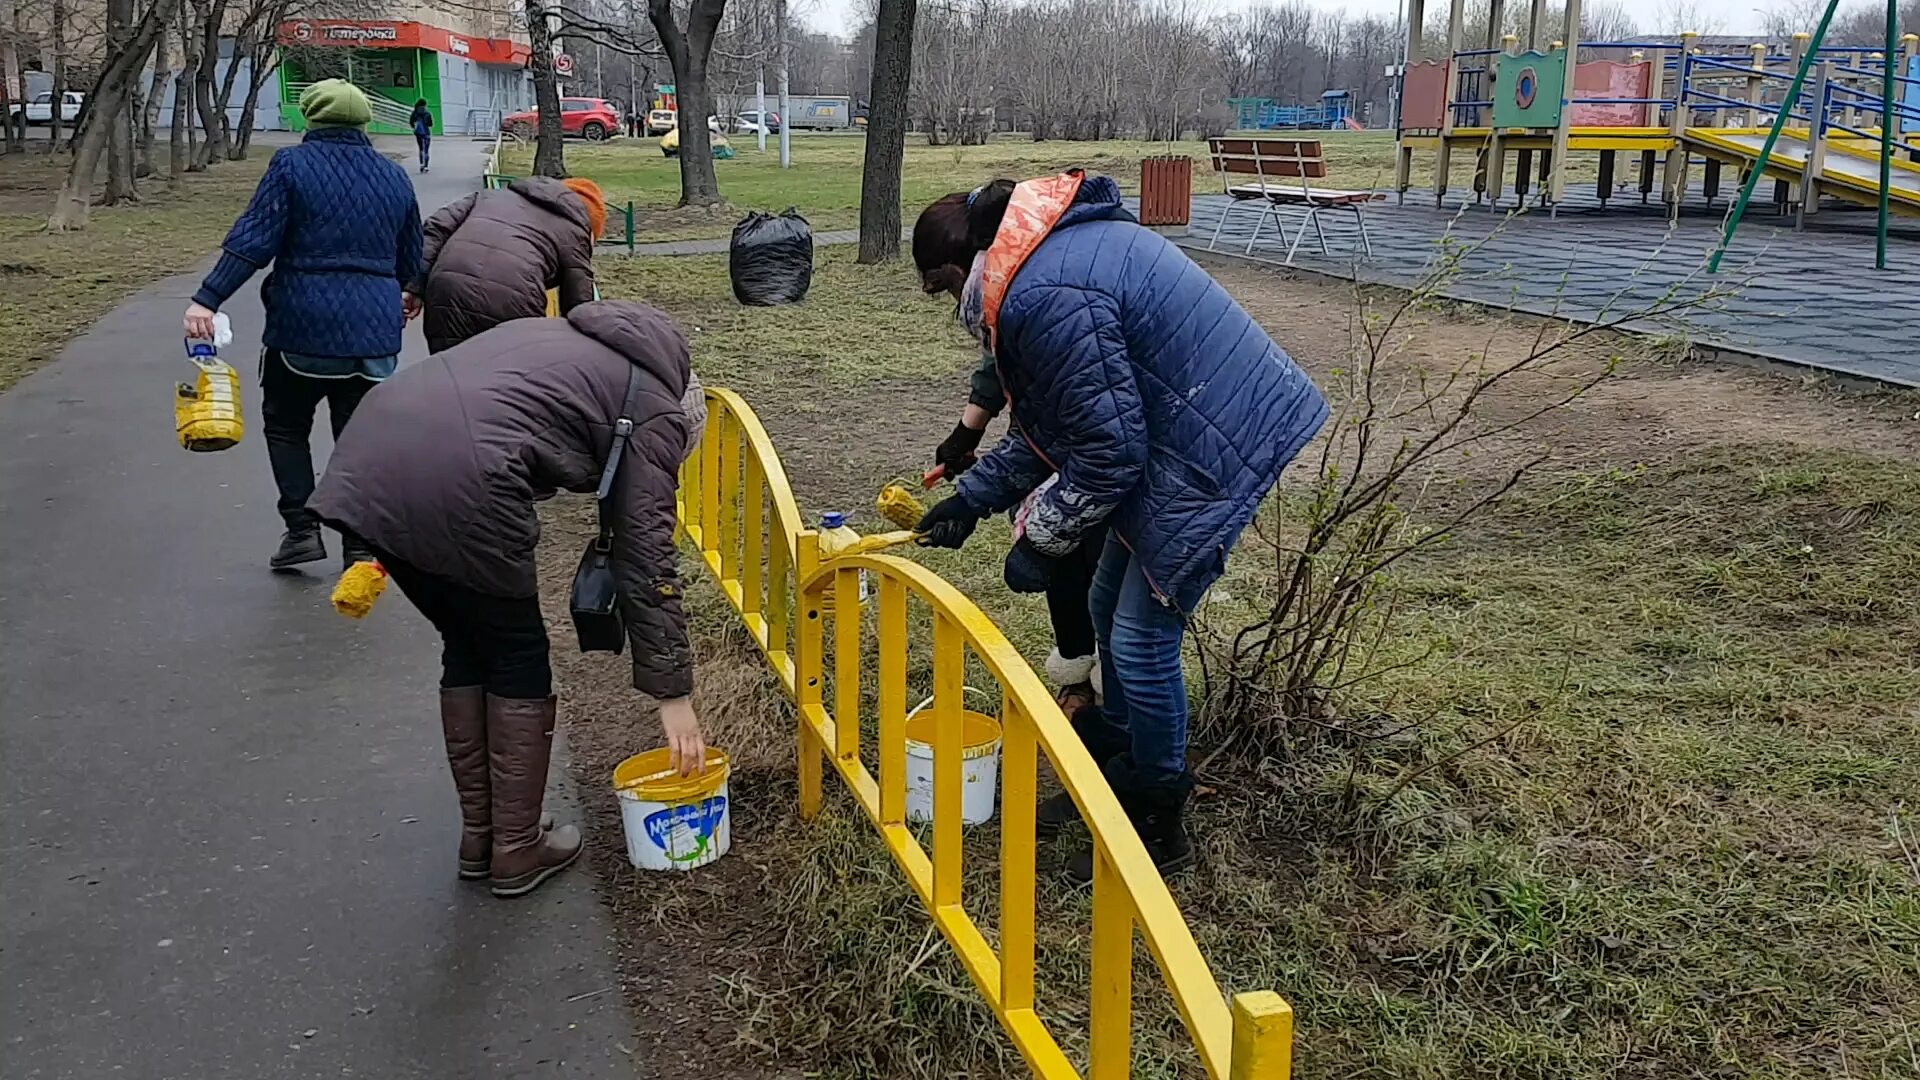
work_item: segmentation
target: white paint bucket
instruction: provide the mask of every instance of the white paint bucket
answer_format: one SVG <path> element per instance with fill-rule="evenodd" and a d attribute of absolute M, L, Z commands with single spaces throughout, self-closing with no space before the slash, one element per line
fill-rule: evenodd
<path fill-rule="evenodd" d="M 629 860 L 634 867 L 646 870 L 688 870 L 711 863 L 726 853 L 730 846 L 729 759 L 724 752 L 709 747 L 703 773 L 684 778 L 671 768 L 669 750 L 665 747 L 629 757 L 613 771 L 613 787 L 619 800 Z"/>
<path fill-rule="evenodd" d="M 977 712 L 967 711 L 962 714 L 962 821 L 970 826 L 992 820 L 995 805 L 1002 740 L 1001 727 L 995 719 Z M 932 713 L 922 713 L 909 717 L 906 723 L 907 776 L 906 817 L 913 821 L 932 821 L 934 816 L 934 745 L 937 729 Z"/>

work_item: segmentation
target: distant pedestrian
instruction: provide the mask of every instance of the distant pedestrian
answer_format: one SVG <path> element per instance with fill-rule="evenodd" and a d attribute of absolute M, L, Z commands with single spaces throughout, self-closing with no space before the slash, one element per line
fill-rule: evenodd
<path fill-rule="evenodd" d="M 425 99 L 418 99 L 410 116 L 410 126 L 416 140 L 419 157 L 419 172 L 425 173 L 429 172 L 431 136 L 434 120 Z"/>
<path fill-rule="evenodd" d="M 557 289 L 560 315 L 595 299 L 593 252 L 595 239 L 604 231 L 606 212 L 602 191 L 592 180 L 529 177 L 498 190 L 477 193 L 441 209 L 426 222 L 424 256 L 417 278 L 408 286 L 406 303 L 410 312 L 424 304 L 424 328 L 430 350 L 437 353 L 504 322 L 547 314 L 547 289 Z"/>
<path fill-rule="evenodd" d="M 309 128 L 301 144 L 276 152 L 250 203 L 226 237 L 221 258 L 188 305 L 184 320 L 188 337 L 211 338 L 214 313 L 257 271 L 273 264 L 262 290 L 266 310 L 261 367 L 263 429 L 286 530 L 269 566 L 282 571 L 328 557 L 319 522 L 305 506 L 315 484 L 310 432 L 319 402 L 327 401 L 334 436 L 338 438 L 365 392 L 395 371 L 404 325 L 400 285 L 418 274 L 423 241 L 415 191 L 402 169 L 373 148 L 363 128 L 371 121 L 371 107 L 363 91 L 342 79 L 313 83 L 300 96 L 298 106 Z M 348 563 L 365 555 L 350 539 L 343 552 Z"/>
<path fill-rule="evenodd" d="M 367 541 L 397 586 L 440 632 L 443 640 L 440 711 L 447 752 L 462 811 L 459 877 L 490 880 L 495 896 L 523 896 L 578 857 L 582 840 L 573 826 L 541 827 L 556 707 L 535 555 L 541 527 L 535 501 L 559 490 L 604 493 L 600 512 L 616 604 L 630 647 L 634 687 L 657 700 L 672 764 L 687 776 L 705 768 L 705 743 L 690 697 L 693 677 L 675 543 L 677 473 L 704 420 L 704 399 L 691 380 L 687 340 L 673 320 L 643 303 L 607 301 L 580 306 L 565 319 L 527 319 L 508 323 L 406 369 L 367 399 L 363 416 L 340 440 L 313 500 L 326 521 Z"/>

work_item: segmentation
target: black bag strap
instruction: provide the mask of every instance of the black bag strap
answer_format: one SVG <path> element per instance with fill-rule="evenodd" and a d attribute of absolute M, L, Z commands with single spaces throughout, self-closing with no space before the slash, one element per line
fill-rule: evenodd
<path fill-rule="evenodd" d="M 615 421 L 612 440 L 596 493 L 596 516 L 598 531 L 593 546 L 595 550 L 604 553 L 610 551 L 613 537 L 613 528 L 610 520 L 609 505 L 612 488 L 634 425 L 631 418 L 640 385 L 640 372 L 637 366 L 630 365 L 625 398 L 621 407 L 621 414 Z"/>

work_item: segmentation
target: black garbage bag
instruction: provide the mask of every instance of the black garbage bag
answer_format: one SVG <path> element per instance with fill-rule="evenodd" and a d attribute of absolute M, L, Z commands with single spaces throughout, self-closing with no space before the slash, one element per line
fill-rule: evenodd
<path fill-rule="evenodd" d="M 729 271 L 734 294 L 741 304 L 766 306 L 797 302 L 809 291 L 813 269 L 813 243 L 810 225 L 792 206 L 778 216 L 758 211 L 749 215 L 734 227 L 729 252 Z"/>

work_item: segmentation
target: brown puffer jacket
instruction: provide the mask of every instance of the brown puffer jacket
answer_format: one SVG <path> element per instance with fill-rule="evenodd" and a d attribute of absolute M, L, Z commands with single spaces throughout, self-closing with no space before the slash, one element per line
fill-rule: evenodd
<path fill-rule="evenodd" d="M 410 291 L 424 300 L 424 330 L 431 350 L 437 353 L 508 320 L 546 315 L 546 289 L 557 288 L 561 314 L 593 299 L 592 238 L 586 204 L 560 181 L 542 176 L 513 181 L 507 188 L 471 195 L 435 213 L 425 224 L 423 268 Z"/>
<path fill-rule="evenodd" d="M 567 318 L 512 321 L 400 372 L 369 392 L 339 440 L 309 506 L 323 519 L 425 572 L 486 594 L 517 599 L 538 594 L 534 551 L 540 532 L 534 501 L 558 490 L 595 491 L 634 369 L 641 375 L 629 417 L 635 423 L 612 495 L 613 562 L 632 650 L 635 687 L 660 698 L 690 693 L 692 675 L 674 537 L 677 473 L 690 435 L 682 398 L 690 377 L 688 345 L 679 327 L 662 312 L 634 301 L 601 301 L 579 306 Z"/>

